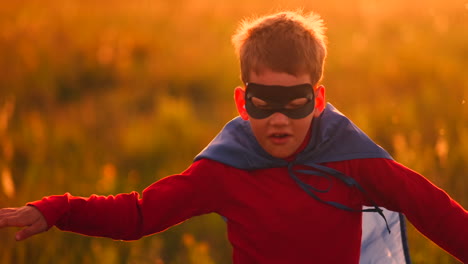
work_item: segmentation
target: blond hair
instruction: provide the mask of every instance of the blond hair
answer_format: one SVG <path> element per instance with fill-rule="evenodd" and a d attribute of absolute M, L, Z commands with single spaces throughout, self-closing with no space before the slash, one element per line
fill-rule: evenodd
<path fill-rule="evenodd" d="M 299 11 L 287 11 L 252 19 L 244 20 L 232 38 L 233 43 L 240 60 L 241 78 L 244 83 L 249 82 L 249 77 L 251 72 L 258 74 L 267 69 L 277 72 L 284 72 L 296 76 L 300 74 L 309 74 L 313 85 L 319 83 L 322 78 L 324 62 L 327 53 L 326 46 L 326 38 L 324 34 L 325 29 L 323 21 L 319 15 L 312 12 L 304 15 Z"/>

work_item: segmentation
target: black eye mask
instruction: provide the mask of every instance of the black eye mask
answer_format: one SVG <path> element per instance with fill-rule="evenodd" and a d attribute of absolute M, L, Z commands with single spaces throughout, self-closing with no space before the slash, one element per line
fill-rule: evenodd
<path fill-rule="evenodd" d="M 263 119 L 277 112 L 281 113 L 292 119 L 299 119 L 307 116 L 313 112 L 315 104 L 313 88 L 311 84 L 303 84 L 292 86 L 264 85 L 253 83 L 248 83 L 246 87 L 245 98 L 245 106 L 248 113 L 252 118 L 259 119 Z M 289 109 L 285 107 L 292 101 L 300 98 L 305 98 L 308 100 L 305 104 L 295 108 Z M 253 96 L 266 102 L 266 106 L 256 106 L 252 101 Z"/>

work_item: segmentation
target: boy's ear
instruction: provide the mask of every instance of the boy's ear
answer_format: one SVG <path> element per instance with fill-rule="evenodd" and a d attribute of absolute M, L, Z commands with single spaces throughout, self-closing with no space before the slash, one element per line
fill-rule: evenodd
<path fill-rule="evenodd" d="M 234 98 L 237 109 L 240 116 L 243 120 L 248 120 L 249 118 L 247 112 L 245 108 L 245 92 L 243 88 L 241 87 L 236 87 L 234 91 Z"/>
<path fill-rule="evenodd" d="M 322 113 L 326 106 L 326 100 L 325 91 L 325 87 L 322 85 L 321 85 L 317 87 L 315 93 L 315 109 L 314 116 L 317 117 Z"/>

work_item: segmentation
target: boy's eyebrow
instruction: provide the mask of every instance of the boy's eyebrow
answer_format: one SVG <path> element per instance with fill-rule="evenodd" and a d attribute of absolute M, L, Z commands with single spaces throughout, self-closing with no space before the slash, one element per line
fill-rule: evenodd
<path fill-rule="evenodd" d="M 247 92 L 248 89 L 249 91 L 249 87 L 254 87 L 257 89 L 263 90 L 263 91 L 267 89 L 276 90 L 276 91 L 280 89 L 299 89 L 301 88 L 308 89 L 310 88 L 312 92 L 314 92 L 313 85 L 309 83 L 305 83 L 294 85 L 287 86 L 283 85 L 267 85 L 251 82 L 247 82 L 245 86 Z"/>

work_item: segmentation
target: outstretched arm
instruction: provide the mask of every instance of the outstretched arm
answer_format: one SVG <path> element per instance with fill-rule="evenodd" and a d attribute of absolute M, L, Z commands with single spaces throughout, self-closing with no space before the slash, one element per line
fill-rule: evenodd
<path fill-rule="evenodd" d="M 17 208 L 6 208 L 0 209 L 0 228 L 9 227 L 24 227 L 19 231 L 17 232 L 15 237 L 17 241 L 23 240 L 39 233 L 43 232 L 47 230 L 47 223 L 44 217 L 40 211 L 36 208 L 32 206 L 24 206 Z"/>
<path fill-rule="evenodd" d="M 193 216 L 216 211 L 221 200 L 222 192 L 218 175 L 223 173 L 224 165 L 201 159 L 181 174 L 169 176 L 156 182 L 144 190 L 142 197 L 136 192 L 107 196 L 93 195 L 89 197 L 75 197 L 69 194 L 50 196 L 28 204 L 30 206 L 14 209 L 3 209 L 0 218 L 0 228 L 4 226 L 29 226 L 23 232 L 18 234 L 20 240 L 35 234 L 44 231 L 51 227 L 55 226 L 64 231 L 69 231 L 86 235 L 106 237 L 122 240 L 135 240 L 147 235 L 160 232 Z"/>

